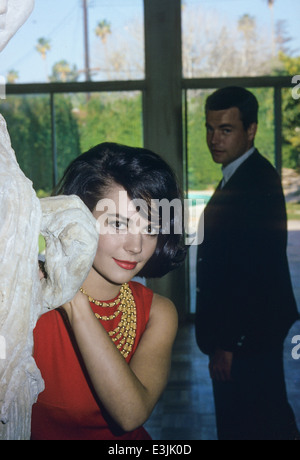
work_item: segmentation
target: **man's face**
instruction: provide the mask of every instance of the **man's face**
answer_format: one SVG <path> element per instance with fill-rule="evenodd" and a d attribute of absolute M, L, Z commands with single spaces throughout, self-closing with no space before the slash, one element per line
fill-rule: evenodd
<path fill-rule="evenodd" d="M 226 110 L 208 111 L 206 115 L 207 144 L 215 162 L 224 166 L 228 165 L 248 151 L 253 145 L 257 127 L 256 123 L 251 124 L 249 128 L 245 130 L 240 116 L 240 112 L 238 108 L 234 107 Z"/>

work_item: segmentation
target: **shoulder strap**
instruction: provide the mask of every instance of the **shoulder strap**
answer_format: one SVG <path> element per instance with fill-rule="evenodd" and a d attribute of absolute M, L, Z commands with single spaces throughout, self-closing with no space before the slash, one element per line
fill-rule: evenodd
<path fill-rule="evenodd" d="M 68 316 L 64 308 L 63 307 L 59 307 L 55 309 L 61 316 L 68 332 L 70 336 L 70 333 L 72 333 L 72 335 L 75 339 L 73 331 L 70 324 Z"/>
<path fill-rule="evenodd" d="M 64 308 L 59 306 L 56 310 L 60 315 L 63 321 L 69 336 L 71 342 L 78 359 L 83 369 L 84 368 L 85 368 L 84 362 L 79 349 L 74 333 L 67 314 Z"/>

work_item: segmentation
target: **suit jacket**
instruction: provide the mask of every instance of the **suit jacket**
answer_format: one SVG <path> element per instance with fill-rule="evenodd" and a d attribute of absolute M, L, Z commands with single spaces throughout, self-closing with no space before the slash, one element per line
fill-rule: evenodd
<path fill-rule="evenodd" d="M 196 336 L 198 345 L 204 353 L 210 354 L 217 348 L 241 354 L 256 353 L 265 350 L 269 350 L 282 344 L 291 326 L 299 317 L 292 288 L 286 251 L 287 245 L 287 220 L 284 196 L 279 176 L 271 164 L 256 151 L 237 170 L 221 191 L 221 183 L 204 211 L 204 242 L 199 246 L 197 262 L 197 289 Z"/>

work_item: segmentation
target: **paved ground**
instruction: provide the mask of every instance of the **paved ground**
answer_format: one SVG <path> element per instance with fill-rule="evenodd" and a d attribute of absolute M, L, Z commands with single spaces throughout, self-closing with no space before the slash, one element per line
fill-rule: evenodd
<path fill-rule="evenodd" d="M 207 357 L 200 353 L 195 342 L 193 324 L 188 324 L 180 328 L 174 349 L 172 370 L 169 383 L 165 392 L 151 417 L 147 423 L 146 427 L 154 440 L 216 440 L 216 433 L 213 398 L 207 367 Z M 295 346 L 292 342 L 293 337 L 300 334 L 300 320 L 292 327 L 285 343 L 285 362 L 286 382 L 289 399 L 295 413 L 300 428 L 300 360 L 293 359 L 292 351 Z M 289 222 L 289 238 L 288 253 L 294 290 L 300 311 L 300 221 Z"/>

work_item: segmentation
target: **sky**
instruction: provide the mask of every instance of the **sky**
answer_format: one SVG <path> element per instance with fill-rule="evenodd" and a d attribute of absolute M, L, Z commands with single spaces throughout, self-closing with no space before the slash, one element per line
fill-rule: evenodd
<path fill-rule="evenodd" d="M 45 82 L 47 74 L 51 73 L 53 64 L 63 59 L 72 64 L 76 64 L 78 69 L 84 69 L 83 11 L 82 6 L 82 0 L 35 0 L 35 7 L 31 16 L 10 42 L 0 55 L 0 75 L 6 75 L 11 70 L 16 70 L 19 74 L 18 83 Z M 94 32 L 98 22 L 104 19 L 111 23 L 112 32 L 122 36 L 126 41 L 128 24 L 138 21 L 143 24 L 143 0 L 89 0 L 89 32 L 90 52 L 92 56 L 98 40 Z M 270 33 L 271 18 L 270 11 L 267 5 L 267 0 L 185 0 L 188 7 L 200 7 L 204 9 L 211 10 L 231 20 L 238 20 L 244 13 L 255 17 L 259 26 Z M 295 51 L 295 55 L 300 55 L 300 29 L 299 25 L 300 11 L 300 0 L 275 0 L 274 7 L 274 21 L 285 20 L 288 35 L 293 38 L 289 45 Z M 51 50 L 48 54 L 46 65 L 35 48 L 38 40 L 41 36 L 49 39 L 51 43 Z"/>

